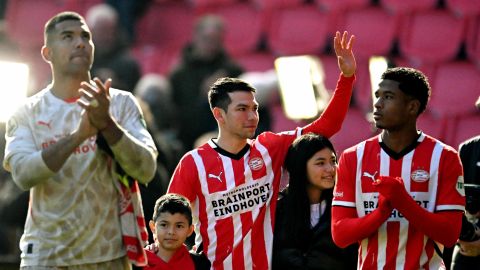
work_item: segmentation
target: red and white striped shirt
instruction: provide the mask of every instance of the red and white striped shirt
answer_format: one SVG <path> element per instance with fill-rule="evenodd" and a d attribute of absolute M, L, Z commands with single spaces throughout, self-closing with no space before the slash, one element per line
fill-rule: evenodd
<path fill-rule="evenodd" d="M 237 269 L 241 270 L 256 269 L 270 269 L 276 204 L 282 172 L 282 165 L 287 151 L 294 139 L 302 134 L 311 132 L 330 137 L 339 130 L 347 112 L 350 101 L 354 76 L 348 78 L 340 75 L 334 95 L 326 109 L 318 119 L 303 128 L 277 134 L 269 132 L 260 134 L 255 140 L 249 140 L 247 145 L 241 152 L 234 156 L 220 148 L 212 141 L 186 154 L 178 164 L 167 192 L 183 194 L 192 202 L 195 227 L 197 237 L 196 244 L 203 243 L 204 251 L 212 264 L 212 269 Z"/>
<path fill-rule="evenodd" d="M 404 180 L 405 189 L 418 204 L 429 212 L 448 211 L 462 211 L 464 207 L 463 175 L 462 168 L 458 155 L 454 149 L 429 136 L 422 133 L 418 139 L 418 144 L 404 155 L 396 159 L 390 156 L 381 146 L 381 136 L 376 136 L 344 151 L 340 160 L 338 178 L 334 192 L 333 206 L 351 207 L 356 208 L 358 217 L 363 217 L 377 208 L 378 196 L 372 181 L 380 176 L 400 177 Z M 438 269 L 443 265 L 442 260 L 435 250 L 435 244 L 443 251 L 443 246 L 429 238 L 422 232 L 416 229 L 395 208 L 387 220 L 382 224 L 376 232 L 360 242 L 359 257 L 359 269 Z"/>

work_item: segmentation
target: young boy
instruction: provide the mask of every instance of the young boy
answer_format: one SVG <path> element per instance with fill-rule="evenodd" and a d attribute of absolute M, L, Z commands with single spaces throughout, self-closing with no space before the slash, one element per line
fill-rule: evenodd
<path fill-rule="evenodd" d="M 207 258 L 202 254 L 190 253 L 184 243 L 186 239 L 193 233 L 194 227 L 192 223 L 192 213 L 189 201 L 183 196 L 176 194 L 166 194 L 159 198 L 156 202 L 152 219 L 149 223 L 150 228 L 154 236 L 155 244 L 154 252 L 147 248 L 146 249 L 148 264 L 144 269 L 159 270 L 177 270 L 210 269 L 210 264 Z"/>

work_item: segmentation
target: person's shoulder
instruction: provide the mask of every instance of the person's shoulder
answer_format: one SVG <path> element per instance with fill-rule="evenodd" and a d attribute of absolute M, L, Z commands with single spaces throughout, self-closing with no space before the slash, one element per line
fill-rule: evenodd
<path fill-rule="evenodd" d="M 189 253 L 191 258 L 193 261 L 196 270 L 206 270 L 210 269 L 211 265 L 210 261 L 208 259 L 203 252 L 197 253 L 193 251 L 190 251 Z"/>
<path fill-rule="evenodd" d="M 461 149 L 467 147 L 472 147 L 477 146 L 475 147 L 480 147 L 480 135 L 473 137 L 466 140 L 460 143 L 459 149 Z"/>
<path fill-rule="evenodd" d="M 345 149 L 342 154 L 345 155 L 352 155 L 356 153 L 359 148 L 364 148 L 367 144 L 378 143 L 379 139 L 377 134 L 376 136 L 371 137 L 360 142 L 356 144 Z"/>

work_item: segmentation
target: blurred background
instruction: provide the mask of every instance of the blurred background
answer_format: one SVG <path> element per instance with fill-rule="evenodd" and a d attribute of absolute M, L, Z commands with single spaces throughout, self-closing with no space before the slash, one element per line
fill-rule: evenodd
<path fill-rule="evenodd" d="M 102 78 L 113 77 L 114 86 L 134 93 L 139 99 L 160 152 L 158 174 L 149 189 L 143 188 L 145 214 L 148 220 L 154 200 L 165 192 L 170 176 L 180 157 L 194 146 L 215 135 L 216 126 L 205 102 L 207 88 L 216 78 L 224 76 L 241 77 L 253 84 L 258 90 L 261 122 L 258 131 L 271 130 L 275 132 L 292 129 L 309 122 L 312 117 L 292 117 L 286 114 L 284 91 L 278 81 L 297 79 L 288 72 L 279 72 L 282 68 L 276 58 L 307 55 L 315 61 L 315 68 L 307 68 L 311 76 L 306 79 L 318 98 L 325 100 L 334 90 L 339 73 L 332 45 L 335 32 L 345 30 L 357 36 L 354 50 L 358 65 L 353 99 L 341 131 L 331 139 L 339 152 L 376 133 L 369 118 L 372 106 L 372 82 L 376 80 L 375 60 L 380 59 L 381 67 L 408 66 L 418 68 L 428 76 L 432 89 L 432 96 L 426 112 L 419 118 L 419 128 L 455 148 L 464 140 L 480 133 L 480 115 L 473 104 L 480 94 L 480 0 L 164 0 L 0 0 L 0 94 L 1 110 L 46 87 L 50 81 L 50 66 L 41 58 L 40 51 L 43 41 L 43 28 L 46 21 L 60 11 L 71 10 L 84 15 L 92 31 L 96 50 L 92 75 Z M 8 173 L 0 168 L 0 269 L 18 269 L 19 258 L 18 241 L 22 233 L 28 202 L 28 193 L 17 189 Z M 5 118 L 0 122 L 2 158 L 4 146 Z M 315 113 L 321 113 L 321 105 Z"/>

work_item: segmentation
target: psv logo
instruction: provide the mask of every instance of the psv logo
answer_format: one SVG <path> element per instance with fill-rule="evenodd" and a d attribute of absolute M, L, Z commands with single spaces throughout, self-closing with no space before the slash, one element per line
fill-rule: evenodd
<path fill-rule="evenodd" d="M 422 183 L 428 181 L 430 177 L 429 173 L 427 171 L 423 170 L 416 170 L 411 173 L 411 179 L 416 182 L 418 183 Z"/>
<path fill-rule="evenodd" d="M 261 170 L 264 166 L 264 162 L 261 158 L 257 157 L 256 157 L 249 160 L 248 164 L 251 170 L 256 171 Z"/>

